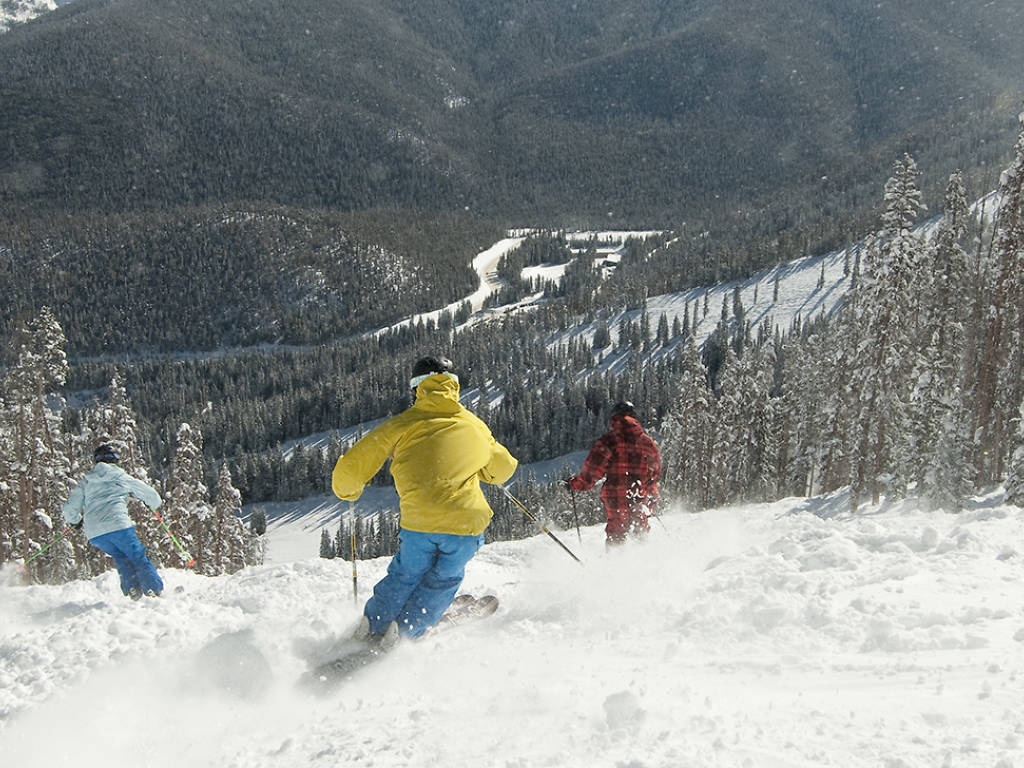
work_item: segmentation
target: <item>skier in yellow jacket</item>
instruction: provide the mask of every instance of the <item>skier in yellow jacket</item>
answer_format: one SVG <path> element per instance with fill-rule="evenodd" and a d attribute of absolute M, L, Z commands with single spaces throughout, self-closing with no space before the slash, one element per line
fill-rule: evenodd
<path fill-rule="evenodd" d="M 459 403 L 460 384 L 451 361 L 443 357 L 425 357 L 415 363 L 409 387 L 416 393 L 413 406 L 378 426 L 351 447 L 337 462 L 332 475 L 332 488 L 340 499 L 354 501 L 388 458 L 392 459 L 390 468 L 400 500 L 400 545 L 387 570 L 387 575 L 375 585 L 373 595 L 367 602 L 357 636 L 377 638 L 388 645 L 397 633 L 416 638 L 438 622 L 452 601 L 462 581 L 466 565 L 482 544 L 492 513 L 479 483 L 503 484 L 513 476 L 518 462 L 494 439 L 485 423 Z"/>

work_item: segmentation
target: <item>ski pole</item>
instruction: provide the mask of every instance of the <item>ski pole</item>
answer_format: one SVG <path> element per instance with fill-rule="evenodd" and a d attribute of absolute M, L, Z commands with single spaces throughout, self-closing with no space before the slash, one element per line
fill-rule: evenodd
<path fill-rule="evenodd" d="M 548 535 L 553 540 L 577 562 L 581 562 L 577 556 L 541 522 L 532 514 L 528 510 L 522 503 L 512 495 L 508 488 L 501 486 L 504 493 L 525 515 L 531 521 L 539 524 L 542 531 Z"/>
<path fill-rule="evenodd" d="M 170 528 L 156 509 L 152 509 L 153 513 L 169 535 L 171 539 L 181 552 L 186 559 L 186 567 L 191 567 L 195 564 L 195 560 L 185 549 L 171 531 Z"/>
<path fill-rule="evenodd" d="M 357 578 L 357 562 L 356 549 L 357 545 L 356 532 L 356 519 L 354 506 L 353 505 L 350 532 L 350 545 L 352 561 L 352 573 L 353 595 L 354 602 L 358 607 Z"/>
<path fill-rule="evenodd" d="M 47 551 L 50 548 L 64 538 L 74 527 L 74 526 L 69 525 L 60 535 L 43 547 L 37 552 L 31 556 L 24 560 L 24 564 L 19 564 L 19 567 L 22 571 L 27 565 Z"/>
<path fill-rule="evenodd" d="M 578 540 L 582 543 L 579 520 L 575 496 L 575 492 L 570 486 L 570 492 L 575 523 L 578 536 Z"/>

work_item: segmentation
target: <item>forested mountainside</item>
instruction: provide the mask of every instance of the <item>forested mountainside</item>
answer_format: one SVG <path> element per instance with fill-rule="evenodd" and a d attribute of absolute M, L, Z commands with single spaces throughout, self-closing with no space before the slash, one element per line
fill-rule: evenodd
<path fill-rule="evenodd" d="M 794 239 L 845 237 L 863 229 L 892 159 L 909 150 L 927 172 L 921 184 L 929 196 L 940 196 L 944 176 L 931 168 L 959 167 L 975 188 L 994 186 L 993 168 L 1004 163 L 1022 87 L 1024 12 L 1017 4 L 908 1 L 896 4 L 841 0 L 665 3 L 659 0 L 577 3 L 363 0 L 224 3 L 211 0 L 78 0 L 0 36 L 0 200 L 8 217 L 70 212 L 101 215 L 244 201 L 317 209 L 403 208 L 426 212 L 462 210 L 513 225 L 651 227 L 710 231 L 726 245 L 792 230 Z M 46 217 L 31 224 L 45 231 Z"/>
<path fill-rule="evenodd" d="M 5 324 L 37 307 L 52 305 L 65 331 L 69 351 L 77 357 L 107 354 L 120 359 L 129 353 L 180 352 L 265 344 L 319 344 L 393 322 L 408 314 L 444 306 L 472 292 L 479 280 L 468 264 L 475 253 L 501 237 L 502 229 L 481 219 L 455 215 L 425 217 L 387 211 L 350 213 L 310 211 L 255 204 L 247 206 L 214 206 L 149 214 L 83 215 L 56 218 L 46 238 L 32 227 L 9 228 L 0 243 L 0 292 L 5 298 L 0 314 Z"/>

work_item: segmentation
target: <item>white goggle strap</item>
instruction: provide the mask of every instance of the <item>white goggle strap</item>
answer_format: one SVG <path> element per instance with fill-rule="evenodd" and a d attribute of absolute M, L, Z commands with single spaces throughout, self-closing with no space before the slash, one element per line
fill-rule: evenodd
<path fill-rule="evenodd" d="M 420 376 L 412 377 L 409 383 L 410 389 L 415 390 L 421 382 L 433 375 L 438 375 L 435 373 L 428 373 Z M 456 384 L 459 384 L 459 378 L 455 373 L 449 372 L 443 372 L 443 374 L 454 380 Z"/>

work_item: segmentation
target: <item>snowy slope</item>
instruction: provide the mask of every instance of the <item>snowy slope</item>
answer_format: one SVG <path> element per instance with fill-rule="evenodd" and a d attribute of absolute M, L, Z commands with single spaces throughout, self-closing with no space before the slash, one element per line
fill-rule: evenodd
<path fill-rule="evenodd" d="M 651 328 L 656 328 L 662 315 L 667 316 L 670 327 L 675 318 L 682 320 L 687 304 L 697 324 L 693 331 L 699 345 L 713 332 L 720 317 L 723 299 L 730 303 L 737 286 L 749 321 L 754 329 L 766 321 L 774 328 L 788 330 L 797 318 L 810 319 L 821 313 L 829 314 L 839 305 L 850 283 L 843 270 L 849 254 L 844 250 L 818 256 L 802 258 L 764 270 L 748 279 L 651 297 L 648 301 Z M 530 230 L 518 230 L 478 254 L 472 262 L 479 279 L 478 288 L 470 295 L 441 309 L 408 317 L 392 325 L 370 331 L 365 335 L 372 336 L 413 324 L 437 320 L 445 310 L 453 315 L 463 302 L 470 301 L 474 314 L 462 328 L 502 313 L 530 310 L 543 297 L 539 294 L 515 305 L 481 309 L 486 299 L 501 288 L 496 272 L 500 258 L 523 242 Z M 656 234 L 648 231 L 616 231 L 612 232 L 577 232 L 565 234 L 568 240 L 581 250 L 593 239 L 613 250 L 624 240 Z M 550 346 L 562 345 L 574 338 L 590 343 L 596 330 L 595 324 L 577 326 L 552 335 L 547 341 Z M 540 276 L 550 280 L 559 280 L 567 264 L 525 268 L 522 275 L 528 279 Z M 323 448 L 329 445 L 333 433 L 323 432 L 285 443 L 286 452 L 300 442 L 307 448 Z M 619 323 L 638 318 L 640 310 L 630 310 L 607 319 L 614 343 L 617 338 Z M 361 431 L 365 433 L 381 420 L 338 429 L 339 438 L 348 442 Z M 463 403 L 471 404 L 478 394 L 474 389 L 463 393 Z M 703 306 L 705 294 L 708 298 L 709 312 L 706 318 L 696 311 Z M 492 404 L 500 403 L 500 393 L 489 392 Z M 597 250 L 602 260 L 608 257 L 600 244 Z M 778 297 L 774 292 L 778 281 Z M 605 366 L 615 365 L 612 359 Z"/>
<path fill-rule="evenodd" d="M 203 578 L 181 570 L 166 570 L 167 597 L 133 603 L 119 595 L 113 574 L 62 586 L 0 586 L 0 751 L 5 765 L 295 767 L 304 766 L 593 766 L 878 767 L 931 766 L 1004 768 L 1024 764 L 1024 574 L 1022 514 L 995 494 L 958 516 L 918 511 L 910 502 L 848 516 L 845 498 L 797 499 L 693 514 L 670 509 L 647 541 L 605 554 L 600 528 L 562 534 L 584 561 L 580 567 L 545 537 L 488 545 L 468 567 L 466 590 L 499 593 L 503 605 L 491 619 L 399 645 L 390 657 L 323 698 L 297 688 L 299 675 L 350 629 L 387 559 L 358 563 L 359 601 L 353 601 L 350 563 L 312 558 L 261 566 L 231 576 Z"/>
<path fill-rule="evenodd" d="M 3 0 L 0 4 L 0 33 L 6 32 L 13 24 L 28 21 L 38 16 L 53 10 L 59 5 L 55 0 Z"/>

